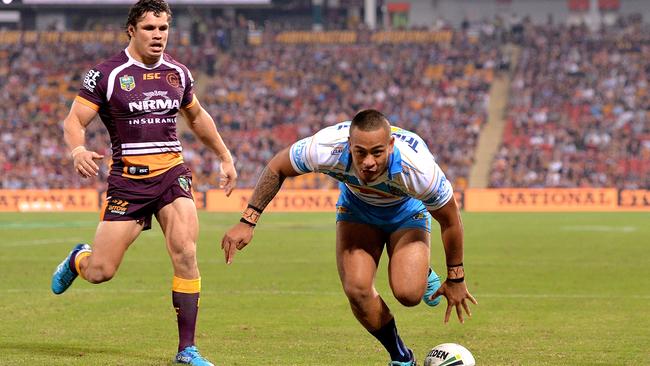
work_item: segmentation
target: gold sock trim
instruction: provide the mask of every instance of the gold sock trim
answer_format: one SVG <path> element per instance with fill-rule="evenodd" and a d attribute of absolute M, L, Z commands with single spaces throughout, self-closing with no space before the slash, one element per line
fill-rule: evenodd
<path fill-rule="evenodd" d="M 192 294 L 195 293 L 199 293 L 201 289 L 201 278 L 193 279 L 185 279 L 174 276 L 172 284 L 172 291 L 176 292 Z"/>
<path fill-rule="evenodd" d="M 75 268 L 79 276 L 85 279 L 80 268 L 80 261 L 84 258 L 90 256 L 92 252 L 84 250 L 85 251 L 81 251 L 76 255 L 75 260 Z"/>

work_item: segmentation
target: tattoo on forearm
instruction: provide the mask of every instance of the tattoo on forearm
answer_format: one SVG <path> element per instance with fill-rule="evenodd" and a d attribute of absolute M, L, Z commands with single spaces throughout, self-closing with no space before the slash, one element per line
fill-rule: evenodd
<path fill-rule="evenodd" d="M 280 189 L 284 179 L 278 173 L 273 171 L 267 166 L 263 171 L 256 186 L 249 203 L 254 206 L 262 210 L 264 210 Z"/>
<path fill-rule="evenodd" d="M 465 275 L 464 271 L 464 267 L 461 265 L 458 266 L 448 267 L 447 272 L 448 270 L 448 274 L 447 278 L 455 280 L 459 279 L 463 279 Z"/>

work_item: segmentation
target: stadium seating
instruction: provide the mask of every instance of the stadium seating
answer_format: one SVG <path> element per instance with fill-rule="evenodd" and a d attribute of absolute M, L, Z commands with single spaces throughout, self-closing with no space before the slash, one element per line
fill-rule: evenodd
<path fill-rule="evenodd" d="M 648 95 L 648 82 L 650 49 L 646 46 L 650 40 L 647 30 L 640 22 L 622 22 L 598 32 L 591 32 L 585 27 L 529 26 L 524 43 L 522 56 L 514 77 L 507 123 L 502 146 L 494 159 L 490 180 L 490 187 L 598 187 L 641 188 L 650 186 L 650 99 Z"/>
<path fill-rule="evenodd" d="M 234 47 L 231 51 L 217 54 L 214 65 L 200 61 L 209 47 L 189 46 L 180 38 L 171 43 L 170 54 L 183 54 L 179 59 L 187 63 L 198 77 L 197 90 L 202 90 L 200 100 L 213 117 L 237 161 L 240 187 L 252 187 L 266 162 L 279 150 L 297 139 L 311 134 L 324 126 L 351 118 L 358 110 L 372 107 L 382 110 L 394 124 L 418 132 L 425 140 L 452 181 L 466 182 L 480 126 L 485 122 L 484 105 L 498 55 L 497 48 L 459 31 L 448 42 L 428 43 L 401 42 L 381 44 L 365 42 L 354 44 L 281 44 L 269 42 L 256 47 Z M 4 73 L 10 82 L 2 84 L 2 93 L 15 108 L 2 111 L 3 138 L 15 143 L 2 145 L 2 188 L 50 188 L 95 186 L 100 190 L 108 172 L 104 165 L 97 180 L 84 181 L 75 175 L 62 138 L 61 123 L 80 82 L 80 76 L 96 62 L 120 50 L 123 44 L 115 40 L 87 40 L 83 43 L 67 42 L 67 36 L 52 36 L 48 44 L 42 34 L 31 49 L 24 47 L 24 42 L 3 42 L 2 48 L 10 62 L 11 73 Z M 184 156 L 194 172 L 196 189 L 205 190 L 218 186 L 218 161 L 190 133 L 183 131 Z M 109 157 L 108 137 L 101 123 L 92 123 L 87 132 L 88 146 Z M 292 185 L 302 188 L 332 187 L 330 179 L 308 178 Z M 208 71 L 211 66 L 217 67 L 211 78 Z M 58 41 L 57 47 L 51 47 L 52 38 Z"/>
<path fill-rule="evenodd" d="M 326 126 L 352 117 L 358 110 L 372 107 L 383 111 L 393 124 L 420 133 L 458 191 L 466 187 L 478 137 L 485 122 L 490 82 L 501 67 L 501 37 L 470 31 L 453 30 L 439 41 L 414 42 L 407 39 L 387 41 L 359 31 L 356 43 L 281 43 L 276 35 L 282 27 L 268 25 L 269 32 L 258 46 L 234 45 L 225 48 L 219 30 L 227 24 L 213 23 L 214 34 L 202 37 L 199 45 L 190 43 L 186 33 L 180 32 L 170 40 L 169 52 L 190 67 L 197 79 L 197 93 L 235 156 L 240 187 L 253 187 L 266 162 L 281 148 Z M 490 187 L 603 187 L 636 188 L 650 186 L 650 105 L 647 81 L 650 33 L 642 23 L 622 21 L 597 33 L 585 28 L 526 24 L 521 44 L 521 58 L 513 75 L 503 143 L 493 161 L 490 177 Z M 99 34 L 21 32 L 18 36 L 0 33 L 0 85 L 4 108 L 0 110 L 0 188 L 51 188 L 104 187 L 110 153 L 108 135 L 99 120 L 87 128 L 88 147 L 108 156 L 98 179 L 83 180 L 74 173 L 62 136 L 62 122 L 87 68 L 125 47 L 125 38 Z M 185 158 L 195 174 L 195 187 L 202 191 L 218 187 L 219 163 L 187 129 L 180 129 Z M 325 177 L 305 177 L 286 185 L 297 188 L 334 187 L 333 181 Z"/>

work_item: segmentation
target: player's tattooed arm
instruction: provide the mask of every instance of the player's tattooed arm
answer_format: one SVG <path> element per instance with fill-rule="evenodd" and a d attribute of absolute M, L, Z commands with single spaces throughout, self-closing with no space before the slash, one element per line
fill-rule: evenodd
<path fill-rule="evenodd" d="M 249 204 L 263 211 L 279 191 L 285 178 L 273 170 L 268 166 L 266 166 L 261 175 L 250 200 Z"/>
<path fill-rule="evenodd" d="M 259 217 L 264 210 L 276 195 L 280 189 L 286 177 L 292 177 L 302 174 L 294 169 L 291 162 L 289 154 L 289 146 L 274 156 L 263 171 L 257 183 L 248 205 L 243 215 L 244 220 L 251 223 L 256 224 Z"/>
<path fill-rule="evenodd" d="M 249 202 L 249 207 L 252 206 L 261 214 L 262 212 L 277 194 L 286 178 L 301 175 L 302 173 L 295 170 L 291 162 L 290 153 L 290 147 L 287 147 L 276 154 L 264 169 L 260 177 Z"/>

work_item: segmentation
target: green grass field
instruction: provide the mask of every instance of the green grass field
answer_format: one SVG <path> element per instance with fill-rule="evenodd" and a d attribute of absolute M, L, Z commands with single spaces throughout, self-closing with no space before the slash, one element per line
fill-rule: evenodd
<path fill-rule="evenodd" d="M 396 316 L 401 335 L 421 362 L 429 349 L 438 343 L 459 342 L 471 350 L 480 365 L 650 365 L 650 217 L 647 213 L 539 214 L 465 214 L 466 250 L 465 261 L 468 285 L 480 304 L 472 308 L 475 315 L 462 326 L 457 320 L 443 325 L 445 305 L 432 309 L 422 304 L 413 308 L 402 307 L 392 296 L 387 284 L 385 257 L 382 261 L 377 287 Z M 51 272 L 76 242 L 92 239 L 98 215 L 92 214 L 0 214 L 0 325 L 0 365 L 169 365 L 175 353 L 177 338 L 174 312 L 171 303 L 171 267 L 159 228 L 143 233 L 130 249 L 116 277 L 108 283 L 94 286 L 79 280 L 62 296 L 54 296 L 49 289 Z M 224 231 L 237 220 L 238 215 L 202 213 L 199 258 L 203 284 L 197 339 L 201 352 L 218 365 L 387 365 L 388 358 L 383 349 L 353 318 L 339 283 L 334 258 L 334 214 L 264 214 L 252 245 L 236 255 L 233 265 L 225 266 L 219 242 Z M 442 246 L 438 235 L 433 235 L 432 260 L 435 269 L 443 268 Z"/>

